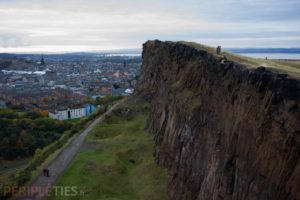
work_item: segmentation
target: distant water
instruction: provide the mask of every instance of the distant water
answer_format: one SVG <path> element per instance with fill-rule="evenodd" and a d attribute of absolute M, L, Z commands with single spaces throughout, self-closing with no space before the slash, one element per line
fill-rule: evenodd
<path fill-rule="evenodd" d="M 132 53 L 128 53 L 120 54 L 117 53 L 113 54 L 106 54 L 106 56 L 111 57 L 115 56 L 128 57 L 140 57 L 141 55 L 142 54 Z"/>
<path fill-rule="evenodd" d="M 12 74 L 10 73 L 17 74 L 32 74 L 43 75 L 47 72 L 45 71 L 31 71 L 15 70 L 3 70 L 1 71 L 5 74 Z"/>
<path fill-rule="evenodd" d="M 237 53 L 237 54 L 250 57 L 259 58 L 263 58 L 263 59 L 267 57 L 269 59 L 289 59 L 300 60 L 300 54 L 281 53 Z"/>

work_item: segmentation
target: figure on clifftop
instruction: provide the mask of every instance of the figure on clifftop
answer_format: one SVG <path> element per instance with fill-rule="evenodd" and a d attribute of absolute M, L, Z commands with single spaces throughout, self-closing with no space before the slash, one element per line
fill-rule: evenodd
<path fill-rule="evenodd" d="M 216 53 L 219 54 L 221 53 L 221 46 L 218 46 L 216 50 Z"/>

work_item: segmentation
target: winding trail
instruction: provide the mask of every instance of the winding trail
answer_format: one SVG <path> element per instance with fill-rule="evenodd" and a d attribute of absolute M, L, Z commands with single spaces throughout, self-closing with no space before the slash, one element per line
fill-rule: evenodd
<path fill-rule="evenodd" d="M 41 200 L 46 198 L 46 194 L 51 190 L 57 180 L 68 166 L 75 156 L 84 142 L 85 138 L 92 129 L 103 120 L 105 116 L 112 112 L 116 107 L 122 103 L 125 99 L 115 104 L 107 111 L 99 117 L 94 120 L 90 125 L 76 137 L 71 141 L 69 145 L 63 149 L 55 159 L 51 161 L 49 165 L 45 168 L 49 169 L 50 177 L 45 177 L 42 172 L 38 175 L 36 179 L 30 185 L 27 189 L 33 190 L 35 194 L 30 194 L 29 196 L 18 198 L 21 200 Z M 36 191 L 34 190 L 38 190 L 38 192 Z"/>

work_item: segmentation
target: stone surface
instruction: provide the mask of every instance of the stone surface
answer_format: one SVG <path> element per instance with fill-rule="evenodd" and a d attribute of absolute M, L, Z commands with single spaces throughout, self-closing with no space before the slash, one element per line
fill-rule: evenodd
<path fill-rule="evenodd" d="M 155 41 L 144 43 L 142 73 L 137 87 L 135 91 L 135 97 L 145 99 L 151 102 L 151 109 L 147 124 L 149 130 L 155 137 L 155 157 L 158 164 L 169 169 L 168 194 L 172 200 L 187 199 L 234 199 L 238 200 L 243 199 L 300 199 L 300 114 L 299 110 L 300 100 L 300 80 L 290 78 L 286 75 L 273 72 L 263 67 L 249 68 L 234 62 L 222 62 L 218 56 L 209 53 L 180 43 Z"/>

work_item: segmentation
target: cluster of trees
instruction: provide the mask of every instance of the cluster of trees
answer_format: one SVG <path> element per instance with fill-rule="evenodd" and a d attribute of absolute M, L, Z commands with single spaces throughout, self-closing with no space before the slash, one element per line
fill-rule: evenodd
<path fill-rule="evenodd" d="M 58 139 L 65 131 L 71 129 L 72 123 L 65 121 L 60 121 L 48 118 L 44 114 L 37 111 L 22 112 L 18 112 L 13 110 L 7 109 L 0 109 L 0 139 L 1 137 L 0 146 L 0 158 L 10 160 L 21 157 L 25 157 L 34 155 L 36 148 L 42 148 L 47 145 Z"/>
<path fill-rule="evenodd" d="M 115 102 L 119 100 L 123 99 L 123 96 L 119 95 L 113 95 L 110 94 L 106 95 L 107 96 L 101 98 L 97 97 L 95 100 L 95 104 L 98 105 L 107 105 Z"/>
<path fill-rule="evenodd" d="M 104 106 L 104 107 L 109 105 L 110 104 L 111 104 L 124 98 L 122 95 L 115 95 L 109 94 L 103 97 L 98 97 L 95 99 L 93 99 L 89 97 L 85 97 L 84 100 L 85 103 L 90 103 L 96 105 Z"/>

